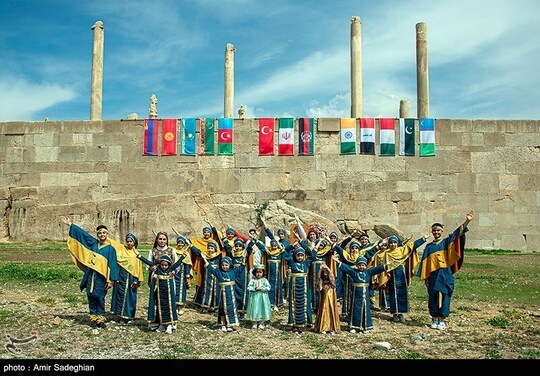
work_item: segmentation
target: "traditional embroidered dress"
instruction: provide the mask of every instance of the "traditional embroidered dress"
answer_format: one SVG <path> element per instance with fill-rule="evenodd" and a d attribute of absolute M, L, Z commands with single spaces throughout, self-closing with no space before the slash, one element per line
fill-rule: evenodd
<path fill-rule="evenodd" d="M 105 322 L 105 298 L 107 291 L 106 287 L 108 282 L 112 282 L 118 280 L 118 266 L 116 252 L 114 248 L 108 243 L 102 243 L 75 224 L 70 224 L 69 233 L 67 243 L 70 254 L 73 261 L 84 273 L 80 286 L 81 291 L 85 289 L 87 294 L 90 318 L 91 321 L 100 324 Z"/>
<path fill-rule="evenodd" d="M 365 331 L 373 328 L 370 305 L 369 292 L 369 287 L 372 276 L 382 273 L 386 269 L 386 265 L 379 265 L 375 267 L 369 268 L 363 271 L 353 268 L 345 263 L 341 263 L 340 266 L 344 273 L 350 277 L 352 284 L 352 302 L 348 324 L 350 329 Z"/>
<path fill-rule="evenodd" d="M 316 284 L 316 288 L 319 293 L 319 298 L 316 318 L 314 326 L 314 331 L 319 333 L 328 332 L 336 332 L 340 331 L 341 326 L 338 307 L 335 280 L 334 274 L 327 268 L 320 268 L 317 278 Z"/>
<path fill-rule="evenodd" d="M 289 285 L 289 295 L 288 300 L 289 304 L 288 311 L 288 324 L 298 328 L 302 328 L 313 323 L 311 306 L 312 292 L 309 285 L 308 274 L 311 263 L 316 259 L 316 251 L 309 251 L 309 247 L 303 240 L 300 243 L 302 249 L 298 248 L 292 252 L 295 255 L 299 252 L 309 252 L 304 261 L 297 261 L 294 255 L 287 254 L 285 260 L 291 271 Z"/>
<path fill-rule="evenodd" d="M 283 291 L 283 283 L 285 275 L 285 267 L 284 269 L 286 255 L 290 252 L 275 246 L 277 245 L 277 241 L 273 240 L 275 243 L 274 247 L 267 247 L 261 241 L 257 241 L 256 245 L 264 256 L 267 273 L 267 278 L 270 284 L 269 298 L 272 306 L 280 307 L 284 304 Z M 254 243 L 250 242 L 247 247 L 247 249 L 251 249 Z"/>
<path fill-rule="evenodd" d="M 311 249 L 316 252 L 316 257 L 311 264 L 310 269 L 308 276 L 309 278 L 310 288 L 313 293 L 312 306 L 312 311 L 316 313 L 319 305 L 320 291 L 317 285 L 317 279 L 323 263 L 324 264 L 336 271 L 335 262 L 332 258 L 332 246 L 327 244 L 325 241 L 323 241 L 317 244 L 320 244 Z"/>
<path fill-rule="evenodd" d="M 221 260 L 222 263 L 227 262 L 232 269 L 225 271 L 220 268 L 215 268 L 208 264 L 205 265 L 209 273 L 215 277 L 219 286 L 217 303 L 218 309 L 218 323 L 230 327 L 239 326 L 239 321 L 235 293 L 235 281 L 239 273 L 243 273 L 245 269 L 245 265 L 241 264 L 237 267 L 233 267 L 232 262 L 227 256 Z"/>
<path fill-rule="evenodd" d="M 393 250 L 389 248 L 377 253 L 370 261 L 370 266 L 386 264 L 390 265 L 385 272 L 380 274 L 373 279 L 373 285 L 378 289 L 386 289 L 389 304 L 390 313 L 395 314 L 407 313 L 409 311 L 408 290 L 413 274 L 413 269 L 418 263 L 417 248 L 426 241 L 423 237 L 414 241 L 410 241 L 401 246 L 397 247 Z"/>
<path fill-rule="evenodd" d="M 269 282 L 264 276 L 260 278 L 252 278 L 249 282 L 247 288 L 249 292 L 248 294 L 247 311 L 246 318 L 251 321 L 256 322 L 262 322 L 270 320 L 272 311 L 269 297 L 269 293 L 271 286 Z"/>
<path fill-rule="evenodd" d="M 179 258 L 183 256 L 182 262 L 175 271 L 174 278 L 175 282 L 176 304 L 178 310 L 185 306 L 187 299 L 187 290 L 191 287 L 189 286 L 191 274 L 191 270 L 192 264 L 190 247 L 187 243 L 187 240 L 184 241 L 184 246 L 175 248 L 176 257 Z"/>
<path fill-rule="evenodd" d="M 179 267 L 186 255 L 182 255 L 174 264 L 170 264 L 166 270 L 162 270 L 158 263 L 158 269 L 152 275 L 150 287 L 148 314 L 147 319 L 150 323 L 157 322 L 161 325 L 174 325 L 178 320 L 176 305 L 176 297 L 174 276 L 170 277 L 170 273 Z M 154 262 L 147 259 L 143 256 L 139 254 L 140 260 L 149 266 L 153 266 Z M 168 256 L 164 255 L 161 260 L 165 258 L 170 259 Z"/>
<path fill-rule="evenodd" d="M 245 313 L 247 306 L 247 297 L 248 293 L 247 286 L 249 281 L 248 272 L 251 268 L 252 262 L 250 261 L 253 248 L 246 249 L 242 239 L 236 238 L 233 244 L 235 245 L 239 245 L 243 248 L 231 247 L 228 240 L 224 241 L 224 245 L 226 250 L 227 256 L 231 258 L 234 269 L 245 263 L 246 265 L 243 272 L 238 274 L 235 283 L 235 294 L 237 305 L 237 309 L 239 313 Z"/>
<path fill-rule="evenodd" d="M 131 233 L 126 234 L 126 240 L 129 238 L 133 239 L 134 244 L 133 248 L 129 248 L 125 245 L 118 242 L 113 239 L 108 239 L 111 244 L 115 249 L 117 254 L 118 270 L 118 280 L 114 282 L 112 289 L 111 304 L 111 312 L 123 319 L 127 320 L 135 318 L 138 288 L 143 280 L 142 263 L 137 257 L 138 253 L 136 249 L 138 245 L 138 239 Z"/>
<path fill-rule="evenodd" d="M 214 248 L 210 247 L 203 250 L 193 244 L 191 250 L 193 255 L 197 256 L 197 259 L 192 266 L 197 273 L 196 282 L 196 288 L 194 298 L 194 303 L 204 309 L 213 309 L 217 307 L 218 293 L 218 286 L 216 277 L 209 271 L 213 269 L 219 269 L 220 262 L 222 258 L 222 251 L 217 249 L 216 243 L 210 240 L 207 244 L 212 243 Z M 204 267 L 204 263 L 201 264 L 202 254 L 203 251 L 209 264 L 208 267 Z"/>
<path fill-rule="evenodd" d="M 463 252 L 465 245 L 465 234 L 469 228 L 461 226 L 447 237 L 436 242 L 428 243 L 425 247 L 422 255 L 422 259 L 418 268 L 417 275 L 423 280 L 427 280 L 428 304 L 429 312 L 432 317 L 441 317 L 445 318 L 449 316 L 451 300 L 454 289 L 454 279 L 453 274 L 460 269 L 463 261 Z"/>

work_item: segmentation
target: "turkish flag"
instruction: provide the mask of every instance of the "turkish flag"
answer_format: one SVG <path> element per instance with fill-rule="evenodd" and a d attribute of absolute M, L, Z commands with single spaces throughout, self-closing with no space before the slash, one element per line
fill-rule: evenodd
<path fill-rule="evenodd" d="M 275 125 L 275 118 L 259 118 L 259 155 L 274 155 L 274 141 L 275 133 L 274 135 Z"/>

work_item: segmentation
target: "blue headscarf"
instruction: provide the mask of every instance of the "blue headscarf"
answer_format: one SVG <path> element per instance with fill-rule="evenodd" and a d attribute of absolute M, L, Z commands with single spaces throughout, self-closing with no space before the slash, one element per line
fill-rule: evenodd
<path fill-rule="evenodd" d="M 215 250 L 219 249 L 217 247 L 217 244 L 214 242 L 211 241 L 207 243 L 207 247 L 208 247 L 212 246 Z"/>
<path fill-rule="evenodd" d="M 226 229 L 226 234 L 233 234 L 233 236 L 236 232 L 234 228 L 230 227 Z"/>
<path fill-rule="evenodd" d="M 353 246 L 357 246 L 360 250 L 361 246 L 360 243 L 356 241 L 352 241 L 350 244 L 350 246 L 351 250 Z"/>
<path fill-rule="evenodd" d="M 273 238 L 270 242 L 270 245 L 275 245 L 273 244 L 278 245 L 278 241 L 274 239 Z"/>
<path fill-rule="evenodd" d="M 357 257 L 356 263 L 357 265 L 361 263 L 365 263 L 363 264 L 367 265 L 367 259 L 364 257 L 359 257 L 358 259 Z"/>
<path fill-rule="evenodd" d="M 134 243 L 134 247 L 137 248 L 138 246 L 138 240 L 136 236 L 132 233 L 131 232 L 126 234 L 125 239 L 126 241 L 129 237 L 130 238 L 132 239 Z"/>
<path fill-rule="evenodd" d="M 205 227 L 202 229 L 203 233 L 207 231 L 211 233 L 212 233 L 212 229 L 209 227 Z"/>
<path fill-rule="evenodd" d="M 285 230 L 280 228 L 279 230 L 278 228 L 277 234 L 282 234 L 286 235 L 286 231 Z"/>
<path fill-rule="evenodd" d="M 227 256 L 222 258 L 221 263 L 226 263 L 230 265 L 232 265 L 232 259 L 229 257 Z"/>
<path fill-rule="evenodd" d="M 165 261 L 169 263 L 170 264 L 172 264 L 172 262 L 171 258 L 167 255 L 166 256 L 165 254 L 160 257 L 160 261 Z"/>
<path fill-rule="evenodd" d="M 244 247 L 244 243 L 242 239 L 236 239 L 234 242 L 235 247 L 236 245 L 240 245 L 240 246 Z"/>
<path fill-rule="evenodd" d="M 398 243 L 398 244 L 400 243 L 399 238 L 395 235 L 393 235 L 388 238 L 388 242 L 394 241 Z"/>
<path fill-rule="evenodd" d="M 187 239 L 183 236 L 181 235 L 176 238 L 176 242 L 177 244 L 181 241 L 185 244 L 187 244 Z"/>

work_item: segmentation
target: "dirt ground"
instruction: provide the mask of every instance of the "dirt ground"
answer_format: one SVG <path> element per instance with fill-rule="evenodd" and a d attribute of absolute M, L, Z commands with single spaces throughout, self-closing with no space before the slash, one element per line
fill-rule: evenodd
<path fill-rule="evenodd" d="M 301 335 L 293 333 L 287 325 L 287 312 L 285 308 L 274 314 L 268 327 L 263 330 L 251 329 L 251 323 L 243 322 L 237 331 L 230 333 L 219 330 L 215 313 L 201 313 L 189 305 L 185 307 L 176 331 L 172 335 L 149 331 L 146 320 L 148 289 L 144 284 L 139 292 L 137 318 L 126 326 L 110 316 L 106 329 L 91 329 L 87 315 L 86 295 L 78 289 L 78 283 L 37 283 L 9 282 L 0 286 L 0 325 L 5 344 L 0 352 L 0 359 L 70 359 L 74 360 L 107 359 L 251 359 L 259 360 L 280 359 L 438 359 L 540 359 L 540 313 L 537 300 L 530 305 L 479 302 L 454 298 L 448 328 L 443 331 L 431 329 L 425 298 L 412 299 L 405 323 L 393 323 L 389 313 L 373 310 L 373 330 L 366 333 L 349 333 L 346 323 L 342 321 L 342 330 L 335 335 L 315 333 L 308 329 Z"/>

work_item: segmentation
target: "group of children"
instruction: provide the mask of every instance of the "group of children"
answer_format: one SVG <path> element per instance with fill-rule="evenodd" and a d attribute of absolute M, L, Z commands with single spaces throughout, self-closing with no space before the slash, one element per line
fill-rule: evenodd
<path fill-rule="evenodd" d="M 434 329 L 445 329 L 453 287 L 453 270 L 462 258 L 453 245 L 459 239 L 463 250 L 466 227 L 475 214 L 471 210 L 463 224 L 446 239 L 442 239 L 442 226 L 439 222 L 432 226 L 433 242 L 427 245 L 420 262 L 416 249 L 427 241 L 428 234 L 415 241 L 406 240 L 402 245 L 397 235 L 370 244 L 368 234 L 357 231 L 339 241 L 336 233 L 308 229 L 307 233 L 297 216 L 297 226 L 293 231 L 295 242 L 287 240 L 285 230 L 279 228 L 277 239 L 262 220 L 268 242 L 259 241 L 260 231 L 252 228 L 246 238 L 230 226 L 219 231 L 208 221 L 201 238 L 189 238 L 178 234 L 175 250 L 168 245 L 168 234 L 159 231 L 147 259 L 137 251 L 138 240 L 133 233 L 127 234 L 123 245 L 108 238 L 105 225 L 97 228 L 97 240 L 75 225 L 66 217 L 60 217 L 63 223 L 70 225 L 68 244 L 73 261 L 86 272 L 80 287 L 87 290 L 91 322 L 98 327 L 104 327 L 105 293 L 112 286 L 111 311 L 127 322 L 135 317 L 136 293 L 142 281 L 142 263 L 147 265 L 150 292 L 147 317 L 151 329 L 172 334 L 187 301 L 187 293 L 194 281 L 193 303 L 202 311 L 217 311 L 217 323 L 221 330 L 231 332 L 240 326 L 240 319 L 250 320 L 252 329 L 264 329 L 271 318 L 272 312 L 281 309 L 288 302 L 288 324 L 293 332 L 300 334 L 309 326 L 316 332 L 334 334 L 341 330 L 341 318 L 345 318 L 351 333 L 363 332 L 372 329 L 371 307 L 375 291 L 381 291 L 380 305 L 388 305 L 394 321 L 404 321 L 403 313 L 408 312 L 407 288 L 415 267 L 419 265 L 418 276 L 425 281 L 428 289 L 428 304 Z M 92 277 L 92 285 L 86 282 Z"/>

